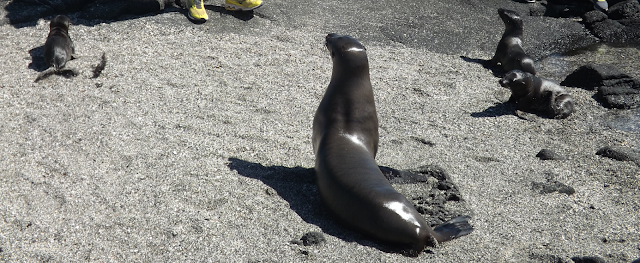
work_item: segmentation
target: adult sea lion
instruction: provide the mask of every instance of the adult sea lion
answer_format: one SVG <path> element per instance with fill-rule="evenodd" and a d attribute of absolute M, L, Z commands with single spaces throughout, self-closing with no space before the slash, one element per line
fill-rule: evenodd
<path fill-rule="evenodd" d="M 57 72 L 64 67 L 67 61 L 71 60 L 74 53 L 74 45 L 69 36 L 68 32 L 70 24 L 70 20 L 67 16 L 59 15 L 50 21 L 50 31 L 44 46 L 44 56 L 45 62 L 48 67 L 53 66 Z"/>
<path fill-rule="evenodd" d="M 386 242 L 410 246 L 416 254 L 421 252 L 425 246 L 434 246 L 439 242 L 447 241 L 470 233 L 473 229 L 469 224 L 466 217 L 457 217 L 433 229 L 430 228 L 411 202 L 395 190 L 381 172 L 374 159 L 377 152 L 379 138 L 377 117 L 373 92 L 370 81 L 368 60 L 365 47 L 352 37 L 329 34 L 326 38 L 326 45 L 331 54 L 333 65 L 331 81 L 316 112 L 313 123 L 312 143 L 316 159 L 315 168 L 318 186 L 321 198 L 331 212 L 342 222 L 360 232 Z"/>
<path fill-rule="evenodd" d="M 533 60 L 527 55 L 522 47 L 523 22 L 519 14 L 514 11 L 501 8 L 498 9 L 498 13 L 505 25 L 505 30 L 500 41 L 499 42 L 494 56 L 490 61 L 491 66 L 500 63 L 505 72 L 517 69 L 534 74 L 536 74 Z"/>
<path fill-rule="evenodd" d="M 506 74 L 498 83 L 502 86 L 511 89 L 512 93 L 509 101 L 516 104 L 517 109 L 524 111 L 538 111 L 557 119 L 566 118 L 574 112 L 574 103 L 573 99 L 564 88 L 552 81 L 538 77 L 530 73 L 517 70 L 512 70 Z"/>

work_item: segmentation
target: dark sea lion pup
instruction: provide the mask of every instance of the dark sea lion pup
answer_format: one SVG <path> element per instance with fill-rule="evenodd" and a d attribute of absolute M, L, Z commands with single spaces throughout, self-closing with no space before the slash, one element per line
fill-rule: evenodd
<path fill-rule="evenodd" d="M 330 83 L 314 117 L 312 141 L 316 159 L 315 168 L 318 186 L 322 200 L 333 215 L 346 225 L 360 232 L 386 242 L 410 246 L 415 255 L 422 252 L 425 246 L 434 246 L 439 242 L 447 241 L 470 233 L 473 229 L 469 224 L 466 217 L 457 217 L 434 229 L 430 228 L 411 202 L 395 190 L 381 172 L 374 159 L 377 152 L 379 136 L 376 109 L 369 74 L 369 66 L 365 47 L 352 37 L 329 34 L 326 38 L 326 45 L 331 54 L 333 62 L 333 69 Z"/>
<path fill-rule="evenodd" d="M 535 111 L 541 112 L 557 119 L 566 118 L 574 112 L 574 103 L 573 99 L 564 88 L 552 81 L 538 77 L 530 73 L 517 70 L 512 70 L 505 75 L 498 83 L 502 86 L 511 89 L 512 93 L 509 101 L 515 103 L 518 110 L 526 111 L 530 112 Z"/>
<path fill-rule="evenodd" d="M 505 25 L 505 30 L 500 41 L 499 42 L 494 57 L 488 62 L 492 65 L 496 65 L 500 63 L 505 72 L 517 69 L 534 74 L 536 74 L 533 60 L 527 55 L 522 47 L 523 22 L 520 16 L 517 12 L 501 8 L 498 9 L 498 13 Z"/>
<path fill-rule="evenodd" d="M 67 61 L 71 60 L 74 53 L 74 45 L 69 36 L 68 32 L 70 24 L 70 20 L 67 16 L 59 15 L 50 21 L 50 31 L 44 46 L 44 56 L 45 62 L 48 67 L 53 66 L 57 72 L 64 67 Z"/>

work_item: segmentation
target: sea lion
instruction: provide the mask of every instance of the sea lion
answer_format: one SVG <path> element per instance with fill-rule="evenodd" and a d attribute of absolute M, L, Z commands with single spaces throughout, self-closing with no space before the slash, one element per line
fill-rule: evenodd
<path fill-rule="evenodd" d="M 535 76 L 536 72 L 534 65 L 534 61 L 527 55 L 522 47 L 523 22 L 519 14 L 514 11 L 501 8 L 498 9 L 498 13 L 505 25 L 505 30 L 500 41 L 499 42 L 494 56 L 490 61 L 491 66 L 500 63 L 505 72 L 517 69 L 534 74 Z"/>
<path fill-rule="evenodd" d="M 506 74 L 503 78 L 499 80 L 499 84 L 504 87 L 511 89 L 512 93 L 509 102 L 515 103 L 518 110 L 527 111 L 539 111 L 552 117 L 558 119 L 566 118 L 574 112 L 574 102 L 572 97 L 568 94 L 566 90 L 556 83 L 550 80 L 540 78 L 530 73 L 517 70 L 512 70 Z"/>
<path fill-rule="evenodd" d="M 70 24 L 70 20 L 67 16 L 59 15 L 50 21 L 50 31 L 44 46 L 44 56 L 45 62 L 48 67 L 53 66 L 57 72 L 64 67 L 67 61 L 71 60 L 74 53 L 74 45 L 69 36 L 68 32 Z"/>
<path fill-rule="evenodd" d="M 368 60 L 365 47 L 352 37 L 329 34 L 326 38 L 326 46 L 330 52 L 333 62 L 333 68 L 331 80 L 314 118 L 312 139 L 313 147 L 316 158 L 315 167 L 317 182 L 321 198 L 330 212 L 342 222 L 360 232 L 386 242 L 408 246 L 418 255 L 426 245 L 432 246 L 470 233 L 473 229 L 469 224 L 466 217 L 458 217 L 432 230 L 411 202 L 395 190 L 381 172 L 375 161 L 379 141 L 378 123 L 373 92 L 370 80 Z"/>

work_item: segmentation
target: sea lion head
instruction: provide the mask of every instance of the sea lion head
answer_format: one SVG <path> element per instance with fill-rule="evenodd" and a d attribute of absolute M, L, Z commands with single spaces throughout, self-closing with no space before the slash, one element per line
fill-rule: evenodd
<path fill-rule="evenodd" d="M 507 72 L 503 77 L 503 78 L 499 80 L 499 83 L 502 87 L 514 89 L 512 88 L 517 87 L 521 87 L 526 86 L 527 73 L 520 70 L 514 70 Z"/>
<path fill-rule="evenodd" d="M 512 27 L 519 28 L 519 29 L 523 28 L 523 22 L 521 17 L 517 12 L 510 10 L 502 8 L 498 8 L 498 13 L 500 17 L 504 23 L 507 28 Z"/>
<path fill-rule="evenodd" d="M 533 77 L 535 76 L 530 73 L 519 70 L 512 70 L 505 74 L 503 78 L 499 80 L 499 84 L 503 87 L 508 88 L 512 91 L 512 95 L 510 100 L 514 99 L 518 99 L 526 96 L 530 93 L 534 91 L 535 87 Z"/>
<path fill-rule="evenodd" d="M 59 28 L 63 29 L 66 31 L 68 31 L 71 21 L 70 20 L 67 16 L 62 15 L 58 15 L 58 16 L 51 20 L 50 25 L 50 29 Z"/>
<path fill-rule="evenodd" d="M 335 67 L 336 63 L 348 67 L 366 66 L 368 70 L 368 61 L 366 53 L 366 49 L 360 42 L 348 35 L 338 35 L 333 33 L 327 35 L 325 44 L 331 55 Z"/>

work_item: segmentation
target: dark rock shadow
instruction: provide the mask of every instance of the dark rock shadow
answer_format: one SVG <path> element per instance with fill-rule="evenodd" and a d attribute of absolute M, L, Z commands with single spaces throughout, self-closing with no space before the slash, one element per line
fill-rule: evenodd
<path fill-rule="evenodd" d="M 232 11 L 226 10 L 223 6 L 211 5 L 205 5 L 205 9 L 209 10 L 225 15 L 229 15 L 235 17 L 235 18 L 246 22 L 254 18 L 254 12 L 253 10 L 247 11 Z"/>
<path fill-rule="evenodd" d="M 492 106 L 488 108 L 481 112 L 477 112 L 471 113 L 471 116 L 476 118 L 493 117 L 498 117 L 506 115 L 513 115 L 515 112 L 515 105 L 511 103 L 506 102 L 504 103 L 500 103 Z"/>
<path fill-rule="evenodd" d="M 489 60 L 481 59 L 477 59 L 471 58 L 464 56 L 460 56 L 460 58 L 466 62 L 479 64 L 485 68 L 486 69 L 491 70 L 493 76 L 497 77 L 501 77 L 506 73 L 500 66 L 496 65 L 492 65 Z"/>
<path fill-rule="evenodd" d="M 48 67 L 45 63 L 44 56 L 44 45 L 37 47 L 30 50 L 29 49 L 29 53 L 32 59 L 31 63 L 28 66 L 29 69 L 32 69 L 38 72 L 42 72 L 46 70 Z"/>
<path fill-rule="evenodd" d="M 79 24 L 90 26 L 104 22 L 112 22 L 126 20 L 155 15 L 168 12 L 184 12 L 185 10 L 180 8 L 181 0 L 14 0 L 3 6 L 7 13 L 5 18 L 7 22 L 16 28 L 29 27 L 36 26 L 38 20 L 42 18 L 49 19 L 56 15 L 68 15 L 72 20 L 73 24 Z"/>

